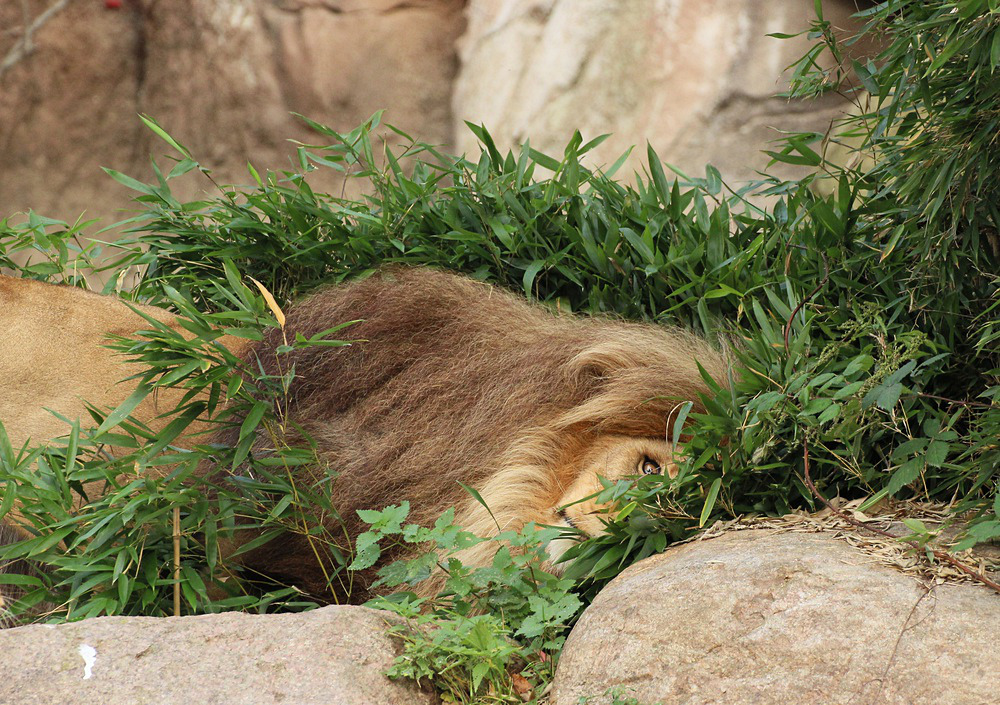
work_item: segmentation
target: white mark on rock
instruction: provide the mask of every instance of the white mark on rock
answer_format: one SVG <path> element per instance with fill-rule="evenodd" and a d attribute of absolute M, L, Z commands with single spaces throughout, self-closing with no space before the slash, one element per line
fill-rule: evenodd
<path fill-rule="evenodd" d="M 80 655 L 84 661 L 84 679 L 88 679 L 92 677 L 92 670 L 96 662 L 97 650 L 93 647 L 87 644 L 81 644 L 78 650 Z"/>

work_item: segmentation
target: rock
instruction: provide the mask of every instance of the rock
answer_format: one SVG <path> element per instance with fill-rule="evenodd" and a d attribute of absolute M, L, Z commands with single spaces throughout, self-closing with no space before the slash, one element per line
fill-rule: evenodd
<path fill-rule="evenodd" d="M 502 149 L 529 139 L 540 150 L 558 157 L 577 127 L 586 141 L 608 131 L 614 134 L 586 159 L 593 166 L 610 166 L 630 145 L 639 145 L 620 175 L 626 177 L 646 159 L 643 143 L 649 141 L 663 160 L 677 165 L 695 177 L 703 175 L 706 161 L 720 168 L 724 176 L 738 182 L 751 178 L 770 158 L 758 152 L 779 136 L 774 128 L 822 132 L 849 103 L 836 95 L 810 102 L 774 97 L 788 86 L 783 69 L 806 52 L 810 42 L 805 35 L 787 41 L 765 36 L 770 32 L 801 33 L 815 16 L 812 3 L 801 0 L 659 0 L 653 3 L 624 0 L 470 0 L 467 11 L 468 28 L 460 41 L 461 70 L 455 84 L 453 111 L 456 119 L 484 123 Z M 836 28 L 858 29 L 861 25 L 849 15 L 857 11 L 855 0 L 824 1 L 824 15 Z M 478 152 L 474 136 L 463 129 L 456 129 L 458 151 Z M 773 173 L 791 175 L 794 171 L 778 166 Z M 855 46 L 861 54 L 872 47 Z"/>
<path fill-rule="evenodd" d="M 609 584 L 585 612 L 567 640 L 553 685 L 551 705 L 576 705 L 582 696 L 600 696 L 613 686 L 624 685 L 626 695 L 644 703 L 681 704 L 828 705 L 850 703 L 888 705 L 976 705 L 999 702 L 1000 658 L 995 642 L 1000 629 L 1000 597 L 982 586 L 967 584 L 938 584 L 928 592 L 922 585 L 830 535 L 744 531 L 681 546 L 633 566 Z M 593 704 L 609 702 L 609 697 L 594 697 Z"/>
<path fill-rule="evenodd" d="M 287 140 L 327 143 L 289 113 L 297 112 L 339 130 L 350 130 L 381 108 L 389 109 L 384 119 L 422 140 L 474 155 L 479 148 L 463 120 L 485 123 L 503 148 L 528 139 L 543 151 L 559 153 L 577 127 L 587 139 L 609 132 L 615 135 L 592 153 L 591 165 L 610 165 L 629 145 L 640 145 L 620 175 L 625 178 L 646 158 L 641 145 L 648 140 L 664 159 L 698 176 L 709 161 L 735 182 L 749 178 L 769 160 L 758 151 L 783 130 L 823 131 L 847 103 L 833 94 L 809 103 L 773 97 L 787 85 L 781 73 L 809 44 L 805 35 L 788 41 L 766 37 L 766 33 L 804 31 L 813 17 L 813 3 L 803 0 L 424 0 L 130 0 L 111 10 L 106 3 L 25 0 L 0 4 L 0 216 L 27 209 L 72 221 L 81 213 L 116 221 L 134 193 L 99 173 L 101 165 L 150 181 L 149 154 L 161 155 L 171 150 L 138 121 L 137 112 L 152 115 L 223 182 L 248 183 L 247 160 L 259 168 L 291 168 L 294 147 Z M 824 13 L 836 28 L 855 29 L 856 0 L 825 0 Z M 180 199 L 197 198 L 214 187 L 198 173 L 173 182 Z M 339 174 L 325 169 L 311 177 L 314 190 L 341 193 Z M 786 176 L 801 172 L 779 164 L 773 173 Z M 870 44 L 853 46 L 856 55 L 870 54 Z M 44 19 L 30 34 L 25 52 L 25 27 Z"/>
<path fill-rule="evenodd" d="M 0 651 L 3 655 L 3 676 L 0 680 L 0 703 L 23 705 L 88 705 L 156 703 L 160 705 L 243 705 L 247 703 L 286 703 L 297 705 L 393 705 L 438 703 L 437 697 L 405 681 L 391 681 L 383 674 L 398 652 L 395 643 L 385 634 L 386 624 L 396 619 L 386 613 L 359 607 L 332 606 L 306 613 L 267 615 L 232 613 L 177 618 L 103 617 L 57 626 L 35 625 L 0 632 Z"/>
<path fill-rule="evenodd" d="M 211 170 L 218 182 L 250 183 L 247 160 L 259 168 L 291 169 L 296 149 L 288 140 L 328 144 L 290 113 L 297 112 L 342 132 L 354 128 L 378 109 L 388 108 L 385 120 L 433 144 L 451 141 L 450 97 L 458 60 L 454 43 L 464 27 L 461 0 L 423 0 L 417 3 L 357 0 L 131 0 L 112 10 L 102 2 L 62 3 L 51 0 L 0 3 L 0 217 L 31 208 L 48 216 L 74 220 L 82 213 L 117 220 L 135 194 L 100 173 L 101 165 L 152 181 L 149 158 L 172 150 L 142 125 L 135 114 L 148 113 Z M 197 198 L 214 186 L 201 176 L 192 174 L 173 183 L 180 198 Z M 311 182 L 316 191 L 340 192 L 341 180 L 336 171 L 323 170 Z M 31 35 L 32 51 L 19 57 L 25 24 L 41 17 L 49 6 L 57 9 Z"/>

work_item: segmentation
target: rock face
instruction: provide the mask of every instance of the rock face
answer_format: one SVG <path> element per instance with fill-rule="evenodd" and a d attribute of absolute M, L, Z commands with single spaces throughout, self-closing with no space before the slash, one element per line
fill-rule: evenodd
<path fill-rule="evenodd" d="M 581 696 L 595 696 L 593 704 L 609 702 L 602 694 L 616 685 L 643 703 L 681 704 L 828 705 L 851 703 L 887 705 L 975 705 L 999 702 L 1000 658 L 995 645 L 1000 628 L 1000 597 L 977 585 L 941 584 L 928 592 L 918 582 L 887 567 L 842 542 L 816 534 L 751 531 L 685 545 L 635 565 L 609 584 L 582 616 L 564 647 L 552 693 L 552 705 L 576 705 Z"/>
<path fill-rule="evenodd" d="M 378 109 L 388 108 L 390 122 L 430 142 L 451 141 L 450 94 L 457 63 L 454 44 L 464 25 L 461 0 L 423 0 L 413 3 L 375 0 L 126 0 L 116 9 L 107 9 L 103 1 L 63 3 L 59 0 L 0 2 L 0 197 L 0 217 L 31 208 L 46 215 L 73 220 L 81 213 L 119 219 L 114 209 L 127 207 L 133 194 L 99 172 L 102 165 L 145 179 L 153 179 L 148 157 L 172 151 L 139 122 L 136 113 L 150 114 L 212 170 L 219 182 L 248 183 L 247 159 L 261 168 L 290 168 L 296 150 L 287 140 L 327 143 L 289 113 L 298 112 L 341 131 L 354 128 Z M 214 187 L 204 178 L 179 180 L 178 195 L 192 199 Z M 339 190 L 339 180 L 333 171 L 316 175 L 315 189 Z M 30 35 L 31 52 L 23 52 L 24 27 L 45 19 Z"/>
<path fill-rule="evenodd" d="M 30 208 L 49 216 L 73 220 L 81 214 L 116 221 L 134 194 L 100 173 L 101 165 L 150 180 L 149 156 L 171 151 L 136 119 L 137 112 L 152 115 L 223 182 L 249 183 L 245 165 L 289 169 L 295 148 L 286 141 L 326 142 L 289 114 L 295 111 L 341 131 L 353 128 L 377 110 L 388 108 L 386 119 L 417 138 L 453 150 L 479 152 L 463 120 L 485 123 L 502 147 L 529 139 L 543 151 L 561 150 L 577 127 L 589 138 L 608 131 L 616 135 L 592 154 L 591 165 L 608 165 L 629 146 L 649 141 L 664 159 L 698 175 L 710 161 L 732 182 L 747 179 L 768 160 L 758 151 L 777 135 L 772 128 L 823 131 L 845 104 L 834 96 L 810 104 L 774 98 L 784 67 L 805 51 L 806 37 L 785 41 L 764 36 L 770 32 L 799 32 L 809 27 L 814 5 L 807 0 L 455 0 L 125 0 L 115 3 L 24 0 L 0 3 L 0 217 Z M 855 27 L 856 0 L 824 0 L 825 15 L 838 29 Z M 193 173 L 174 188 L 180 198 L 196 198 L 215 187 Z M 314 189 L 340 192 L 339 175 L 326 170 L 313 176 Z M 640 148 L 620 175 L 626 178 L 646 157 Z"/>
<path fill-rule="evenodd" d="M 109 617 L 56 626 L 28 626 L 0 632 L 3 676 L 0 680 L 0 703 L 23 705 L 91 705 L 156 703 L 160 705 L 243 705 L 247 703 L 291 703 L 303 705 L 431 705 L 439 699 L 407 682 L 393 682 L 383 675 L 398 651 L 385 632 L 388 614 L 365 608 L 333 606 L 307 613 L 258 616 L 234 613 L 169 619 Z"/>
<path fill-rule="evenodd" d="M 799 33 L 814 19 L 813 3 L 802 0 L 659 0 L 648 2 L 625 0 L 471 0 L 467 9 L 468 27 L 460 42 L 461 70 L 456 83 L 452 109 L 456 117 L 487 125 L 499 145 L 519 144 L 529 137 L 533 146 L 558 157 L 576 127 L 586 140 L 608 132 L 615 133 L 587 159 L 594 166 L 610 166 L 629 146 L 650 142 L 661 158 L 697 176 L 703 175 L 705 162 L 715 164 L 727 179 L 743 182 L 770 159 L 758 152 L 782 130 L 824 131 L 848 103 L 836 96 L 809 103 L 773 97 L 788 85 L 781 77 L 784 68 L 805 53 L 810 43 L 804 35 L 790 41 L 766 37 L 767 33 Z M 826 0 L 823 4 L 825 17 L 839 28 L 857 28 L 855 0 Z M 463 130 L 456 130 L 459 151 L 475 149 L 474 137 Z M 621 174 L 626 176 L 647 158 L 640 147 Z"/>

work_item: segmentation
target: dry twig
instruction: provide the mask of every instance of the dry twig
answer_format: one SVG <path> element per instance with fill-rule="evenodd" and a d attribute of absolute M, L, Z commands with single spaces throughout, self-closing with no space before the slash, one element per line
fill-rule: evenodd
<path fill-rule="evenodd" d="M 174 616 L 180 616 L 181 612 L 181 584 L 180 580 L 181 576 L 180 547 L 180 511 L 179 507 L 174 507 L 173 512 L 173 552 L 174 574 Z"/>
<path fill-rule="evenodd" d="M 20 39 L 7 53 L 0 62 L 0 77 L 16 64 L 34 51 L 34 45 L 32 41 L 33 34 L 74 0 L 56 0 L 30 23 L 26 23 Z"/>
<path fill-rule="evenodd" d="M 822 502 L 827 509 L 851 525 L 864 530 L 908 544 L 919 553 L 923 549 L 930 551 L 937 559 L 947 563 L 1000 594 L 1000 584 L 991 579 L 987 576 L 961 562 L 945 551 L 941 551 L 930 546 L 921 546 L 917 541 L 906 541 L 882 529 L 865 525 L 833 505 L 829 500 L 818 491 L 813 482 L 810 475 L 809 452 L 808 440 L 803 438 L 804 462 L 804 482 L 814 496 Z"/>
<path fill-rule="evenodd" d="M 826 254 L 821 252 L 823 259 L 825 273 L 823 278 L 810 294 L 800 301 L 786 321 L 783 332 L 784 347 L 786 354 L 789 352 L 789 338 L 792 322 L 798 313 L 826 284 L 829 281 L 830 273 L 828 261 Z"/>

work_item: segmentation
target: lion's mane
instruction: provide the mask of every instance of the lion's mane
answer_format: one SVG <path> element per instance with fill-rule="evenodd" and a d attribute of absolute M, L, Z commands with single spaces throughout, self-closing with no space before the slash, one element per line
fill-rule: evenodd
<path fill-rule="evenodd" d="M 313 437 L 321 456 L 338 475 L 332 497 L 351 537 L 365 529 L 355 510 L 382 507 L 408 499 L 413 522 L 432 522 L 446 507 L 457 507 L 457 523 L 483 536 L 497 532 L 494 517 L 503 529 L 516 529 L 549 511 L 572 480 L 572 460 L 598 433 L 665 438 L 670 417 L 685 400 L 700 408 L 699 394 L 708 391 L 697 365 L 722 382 L 727 370 L 721 355 L 702 339 L 681 330 L 596 317 L 557 314 L 492 286 L 433 269 L 388 268 L 362 281 L 327 288 L 290 308 L 284 333 L 274 330 L 254 350 L 269 371 L 277 374 L 273 349 L 288 335 L 312 336 L 344 321 L 360 320 L 341 334 L 358 342 L 346 348 L 304 348 L 283 359 L 282 372 L 294 364 L 295 376 L 289 392 L 290 417 Z M 290 535 L 249 554 L 244 561 L 264 571 L 294 577 L 302 588 L 321 594 L 325 580 L 303 539 Z M 458 484 L 478 488 L 493 517 Z M 464 559 L 483 565 L 490 556 L 473 553 Z M 365 584 L 351 599 L 368 597 Z"/>

